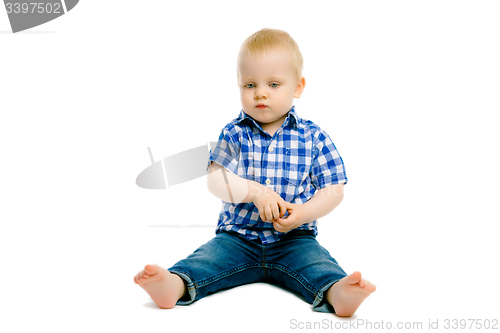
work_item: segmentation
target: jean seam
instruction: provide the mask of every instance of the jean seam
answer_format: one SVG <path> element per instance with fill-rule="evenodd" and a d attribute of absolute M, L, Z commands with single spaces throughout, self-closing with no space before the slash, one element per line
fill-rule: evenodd
<path fill-rule="evenodd" d="M 261 265 L 258 263 L 246 263 L 248 264 L 241 265 L 230 269 L 213 276 L 207 279 L 199 281 L 198 282 L 194 281 L 193 282 L 197 288 L 203 287 L 210 284 L 218 281 L 222 279 L 235 274 L 251 268 L 259 267 Z"/>
<path fill-rule="evenodd" d="M 305 279 L 298 273 L 286 266 L 278 264 L 269 264 L 269 267 L 272 268 L 279 270 L 285 273 L 297 281 L 308 291 L 315 297 L 316 295 L 315 288 L 306 281 L 308 280 Z"/>
<path fill-rule="evenodd" d="M 266 259 L 266 245 L 261 245 L 262 249 L 262 262 L 261 266 L 263 273 L 264 278 L 267 280 L 268 278 L 267 266 Z"/>

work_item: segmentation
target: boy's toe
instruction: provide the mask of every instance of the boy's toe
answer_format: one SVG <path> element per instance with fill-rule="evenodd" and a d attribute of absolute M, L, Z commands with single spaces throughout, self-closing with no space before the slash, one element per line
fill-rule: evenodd
<path fill-rule="evenodd" d="M 150 275 L 155 274 L 159 272 L 159 267 L 156 265 L 146 265 L 144 270 L 145 270 L 146 273 Z"/>

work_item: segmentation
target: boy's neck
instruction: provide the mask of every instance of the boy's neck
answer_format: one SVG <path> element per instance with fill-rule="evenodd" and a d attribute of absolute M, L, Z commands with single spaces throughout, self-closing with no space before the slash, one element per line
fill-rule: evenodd
<path fill-rule="evenodd" d="M 273 137 L 275 133 L 281 126 L 282 125 L 278 126 L 273 125 L 272 127 L 270 126 L 266 126 L 269 124 L 262 124 L 261 127 L 272 137 Z"/>
<path fill-rule="evenodd" d="M 275 133 L 282 125 L 288 114 L 288 113 L 281 118 L 274 122 L 270 123 L 259 123 L 259 124 L 262 128 L 264 130 L 272 137 L 273 137 Z"/>

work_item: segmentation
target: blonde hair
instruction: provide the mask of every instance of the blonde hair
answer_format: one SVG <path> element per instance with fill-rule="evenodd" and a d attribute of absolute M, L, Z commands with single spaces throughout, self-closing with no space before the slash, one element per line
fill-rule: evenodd
<path fill-rule="evenodd" d="M 259 53 L 269 51 L 275 48 L 280 48 L 289 52 L 297 78 L 302 77 L 303 63 L 303 59 L 297 43 L 293 39 L 287 32 L 281 30 L 265 28 L 256 32 L 247 38 L 243 43 L 239 51 L 237 65 L 238 65 L 242 55 L 255 55 Z M 237 67 L 238 82 L 239 80 L 239 71 Z"/>

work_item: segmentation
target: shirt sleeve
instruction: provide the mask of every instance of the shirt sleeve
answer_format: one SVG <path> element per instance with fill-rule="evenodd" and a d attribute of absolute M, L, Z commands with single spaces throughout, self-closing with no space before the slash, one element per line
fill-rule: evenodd
<path fill-rule="evenodd" d="M 327 133 L 320 129 L 314 148 L 311 172 L 311 181 L 316 189 L 320 189 L 331 185 L 347 183 L 348 179 L 347 179 L 344 167 L 344 163 L 331 139 Z"/>
<path fill-rule="evenodd" d="M 207 170 L 210 165 L 212 161 L 219 164 L 231 172 L 235 174 L 237 173 L 237 169 L 239 157 L 240 149 L 240 144 L 238 138 L 238 133 L 233 129 L 224 128 L 221 132 L 217 143 L 215 148 L 211 149 L 207 167 Z"/>

